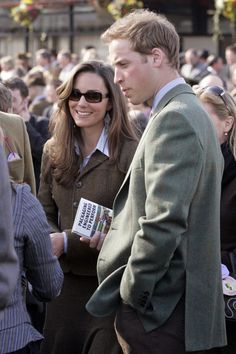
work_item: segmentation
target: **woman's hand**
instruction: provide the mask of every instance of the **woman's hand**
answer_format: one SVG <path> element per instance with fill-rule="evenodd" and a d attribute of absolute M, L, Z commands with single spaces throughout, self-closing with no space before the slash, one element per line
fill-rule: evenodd
<path fill-rule="evenodd" d="M 102 233 L 98 231 L 96 231 L 94 235 L 91 238 L 83 237 L 80 238 L 80 241 L 88 244 L 90 248 L 96 248 L 99 252 L 103 244 L 106 234 Z"/>
<path fill-rule="evenodd" d="M 64 237 L 63 233 L 52 233 L 50 234 L 52 246 L 53 252 L 53 254 L 59 258 L 64 252 Z"/>

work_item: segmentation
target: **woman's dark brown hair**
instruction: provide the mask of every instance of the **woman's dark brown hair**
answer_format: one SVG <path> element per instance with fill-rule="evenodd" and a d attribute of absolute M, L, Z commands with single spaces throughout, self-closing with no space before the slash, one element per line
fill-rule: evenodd
<path fill-rule="evenodd" d="M 119 155 L 121 144 L 123 138 L 136 139 L 135 135 L 128 118 L 126 101 L 118 85 L 114 83 L 114 72 L 111 66 L 99 61 L 89 61 L 77 65 L 73 70 L 69 77 L 57 90 L 59 98 L 58 109 L 53 115 L 51 127 L 52 138 L 46 144 L 45 148 L 48 152 L 52 163 L 54 176 L 58 183 L 66 185 L 72 182 L 78 172 L 78 156 L 76 155 L 74 145 L 76 137 L 78 137 L 80 128 L 75 125 L 69 109 L 68 100 L 77 78 L 81 73 L 90 72 L 97 74 L 103 79 L 109 95 L 110 108 L 109 113 L 111 119 L 108 131 L 108 144 L 110 157 L 110 161 L 114 163 L 118 162 Z"/>

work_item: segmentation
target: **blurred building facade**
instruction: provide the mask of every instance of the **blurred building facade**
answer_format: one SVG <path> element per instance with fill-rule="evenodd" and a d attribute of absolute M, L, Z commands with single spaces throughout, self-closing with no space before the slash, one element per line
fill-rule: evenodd
<path fill-rule="evenodd" d="M 10 16 L 10 8 L 19 4 L 19 1 L 11 0 L 0 0 L 0 56 L 5 55 L 14 55 L 19 52 L 29 51 L 33 53 L 38 49 L 42 47 L 55 50 L 66 49 L 78 54 L 85 45 L 94 45 L 97 49 L 101 57 L 107 57 L 106 48 L 100 41 L 100 35 L 113 21 L 112 17 L 99 5 L 105 2 L 102 0 L 38 0 L 37 3 L 41 4 L 42 8 L 41 12 L 37 19 L 33 22 L 32 29 L 28 30 L 17 24 Z M 145 7 L 167 16 L 175 25 L 181 39 L 181 47 L 182 51 L 190 47 L 194 47 L 198 49 L 206 49 L 215 54 L 220 54 L 224 51 L 224 46 L 231 42 L 231 35 L 229 21 L 222 19 L 222 25 L 223 39 L 218 41 L 213 41 L 213 26 L 214 0 L 143 0 Z"/>

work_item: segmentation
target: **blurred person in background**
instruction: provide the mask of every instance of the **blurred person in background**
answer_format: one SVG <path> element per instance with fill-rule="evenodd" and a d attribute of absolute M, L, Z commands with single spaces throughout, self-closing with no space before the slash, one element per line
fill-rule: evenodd
<path fill-rule="evenodd" d="M 199 61 L 207 67 L 207 60 L 209 56 L 209 51 L 206 49 L 201 49 L 197 51 L 199 57 Z"/>
<path fill-rule="evenodd" d="M 49 121 L 46 117 L 40 116 L 40 117 L 30 112 L 28 107 L 29 99 L 29 91 L 27 86 L 24 81 L 20 78 L 12 78 L 4 83 L 11 91 L 13 99 L 12 109 L 13 113 L 17 114 L 22 117 L 26 125 L 27 130 L 29 137 L 32 157 L 33 161 L 34 171 L 36 183 L 36 192 L 38 192 L 41 167 L 41 162 L 43 149 L 44 145 L 50 136 L 48 128 Z"/>
<path fill-rule="evenodd" d="M 32 57 L 30 53 L 18 53 L 16 57 L 15 63 L 15 67 L 17 75 L 17 77 L 24 77 L 31 68 L 31 63 Z"/>
<path fill-rule="evenodd" d="M 65 50 L 63 50 L 58 53 L 57 58 L 58 63 L 60 70 L 59 76 L 59 80 L 63 82 L 66 78 L 67 79 L 69 73 L 70 73 L 74 66 L 74 64 L 72 61 L 72 57 L 70 52 Z"/>
<path fill-rule="evenodd" d="M 232 74 L 233 67 L 235 66 L 236 62 L 236 43 L 232 43 L 225 48 L 225 52 L 226 68 L 225 68 L 227 80 L 227 90 L 230 91 L 234 88 L 231 78 Z"/>
<path fill-rule="evenodd" d="M 5 56 L 0 59 L 0 65 L 1 69 L 0 74 L 0 80 L 3 81 L 8 79 L 17 75 L 15 68 L 14 60 L 12 56 Z"/>
<path fill-rule="evenodd" d="M 11 92 L 4 84 L 0 83 L 0 111 L 8 113 L 12 112 L 12 101 L 13 101 Z"/>
<path fill-rule="evenodd" d="M 50 104 L 49 106 L 45 108 L 43 112 L 43 116 L 50 120 L 51 117 L 58 107 L 57 105 L 58 99 L 57 88 L 63 83 L 58 79 L 50 79 L 45 88 L 45 93 L 47 100 Z"/>
<path fill-rule="evenodd" d="M 22 183 L 24 182 L 30 185 L 32 193 L 36 194 L 35 178 L 34 173 L 31 151 L 29 139 L 24 121 L 20 116 L 12 113 L 12 106 L 13 102 L 12 95 L 11 91 L 4 85 L 0 83 L 0 97 L 2 97 L 0 105 L 1 106 L 0 113 L 0 126 L 3 130 L 4 134 L 4 142 L 5 140 L 4 148 L 8 164 L 10 177 L 17 183 Z"/>
<path fill-rule="evenodd" d="M 38 116 L 42 116 L 43 112 L 46 107 L 50 106 L 50 104 L 47 100 L 45 92 L 46 85 L 46 81 L 44 76 L 42 72 L 40 71 L 37 71 L 33 72 L 28 72 L 24 79 L 29 91 L 29 98 L 28 96 L 29 104 L 29 111 L 34 114 Z"/>
<path fill-rule="evenodd" d="M 224 69 L 224 64 L 223 59 L 222 57 L 211 54 L 207 59 L 207 71 L 211 74 L 215 75 L 219 75 L 219 77 L 222 73 L 223 67 Z"/>
<path fill-rule="evenodd" d="M 230 273 L 233 271 L 230 260 L 230 255 L 231 251 L 236 257 L 236 226 L 235 222 L 236 200 L 236 116 L 236 106 L 233 97 L 221 87 L 217 86 L 210 86 L 203 88 L 197 88 L 194 90 L 208 113 L 216 130 L 224 159 L 224 169 L 222 182 L 220 223 L 221 241 L 221 252 L 222 264 L 227 267 L 227 268 Z M 213 349 L 207 352 L 214 354 L 232 354 L 236 353 L 236 323 L 231 321 L 226 320 L 227 336 L 228 345 L 223 348 Z"/>
<path fill-rule="evenodd" d="M 36 65 L 34 68 L 34 70 L 37 70 L 45 72 L 49 72 L 51 67 L 52 57 L 51 53 L 49 50 L 45 49 L 40 49 L 36 51 Z"/>
<path fill-rule="evenodd" d="M 201 62 L 199 55 L 196 49 L 195 48 L 191 48 L 186 50 L 184 54 L 185 64 L 183 64 L 180 70 L 181 75 L 182 75 L 187 82 L 191 85 L 193 84 L 197 84 L 206 74 L 206 64 Z"/>
<path fill-rule="evenodd" d="M 139 110 L 138 110 L 133 109 L 128 112 L 129 119 L 131 124 L 139 139 L 140 139 L 147 125 L 148 121 L 146 114 Z"/>
<path fill-rule="evenodd" d="M 24 292 L 25 284 L 25 279 L 29 280 L 32 286 L 34 295 L 41 301 L 49 301 L 58 295 L 62 285 L 63 279 L 63 274 L 57 259 L 53 254 L 49 234 L 49 228 L 45 214 L 39 202 L 32 194 L 29 187 L 25 184 L 17 184 L 11 181 L 11 207 L 13 224 L 14 244 L 19 261 L 19 272 L 14 273 L 18 278 L 14 292 L 10 298 L 7 306 L 2 313 L 0 324 L 0 350 L 1 354 L 9 353 L 26 354 L 34 354 L 39 353 L 39 346 L 43 336 L 33 327 L 26 309 Z M 0 127 L 0 142 L 4 145 L 4 139 L 2 130 Z M 7 213 L 2 210 L 1 217 Z M 7 276 L 8 267 L 4 267 Z M 10 222 L 8 226 L 11 232 Z M 8 205 L 6 200 L 5 209 Z M 6 218 L 5 222 L 10 221 Z"/>
<path fill-rule="evenodd" d="M 234 64 L 236 64 L 236 43 L 235 43 L 228 45 L 225 49 L 225 57 L 226 63 L 229 67 L 230 66 Z"/>
<path fill-rule="evenodd" d="M 92 45 L 88 45 L 83 48 L 82 47 L 81 54 L 81 59 L 80 57 L 81 62 L 91 60 L 96 60 L 100 59 L 99 56 L 98 52 L 96 47 Z"/>
<path fill-rule="evenodd" d="M 200 80 L 198 85 L 196 85 L 197 87 L 199 86 L 203 88 L 204 88 L 208 86 L 217 86 L 224 87 L 224 83 L 222 79 L 218 76 L 218 75 L 210 74 L 204 77 L 204 78 Z"/>

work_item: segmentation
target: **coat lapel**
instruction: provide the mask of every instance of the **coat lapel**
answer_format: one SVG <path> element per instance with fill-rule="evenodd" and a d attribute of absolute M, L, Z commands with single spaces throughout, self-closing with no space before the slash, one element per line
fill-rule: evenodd
<path fill-rule="evenodd" d="M 152 125 L 154 119 L 156 119 L 158 115 L 161 111 L 170 101 L 174 99 L 179 95 L 183 93 L 188 94 L 193 94 L 194 96 L 194 93 L 189 85 L 185 84 L 181 84 L 176 86 L 168 92 L 167 93 L 161 100 L 155 109 L 151 117 L 150 118 L 145 130 L 140 140 L 135 154 L 133 159 L 134 161 L 137 152 L 139 148 L 142 144 L 144 139 Z M 129 178 L 130 173 L 132 168 L 132 163 L 131 163 L 124 180 L 118 192 L 118 194 Z"/>
<path fill-rule="evenodd" d="M 99 151 L 97 149 L 92 155 L 84 169 L 81 171 L 80 176 L 81 177 L 85 175 L 90 172 L 90 171 L 94 169 L 101 164 L 106 160 L 110 158 Z"/>

